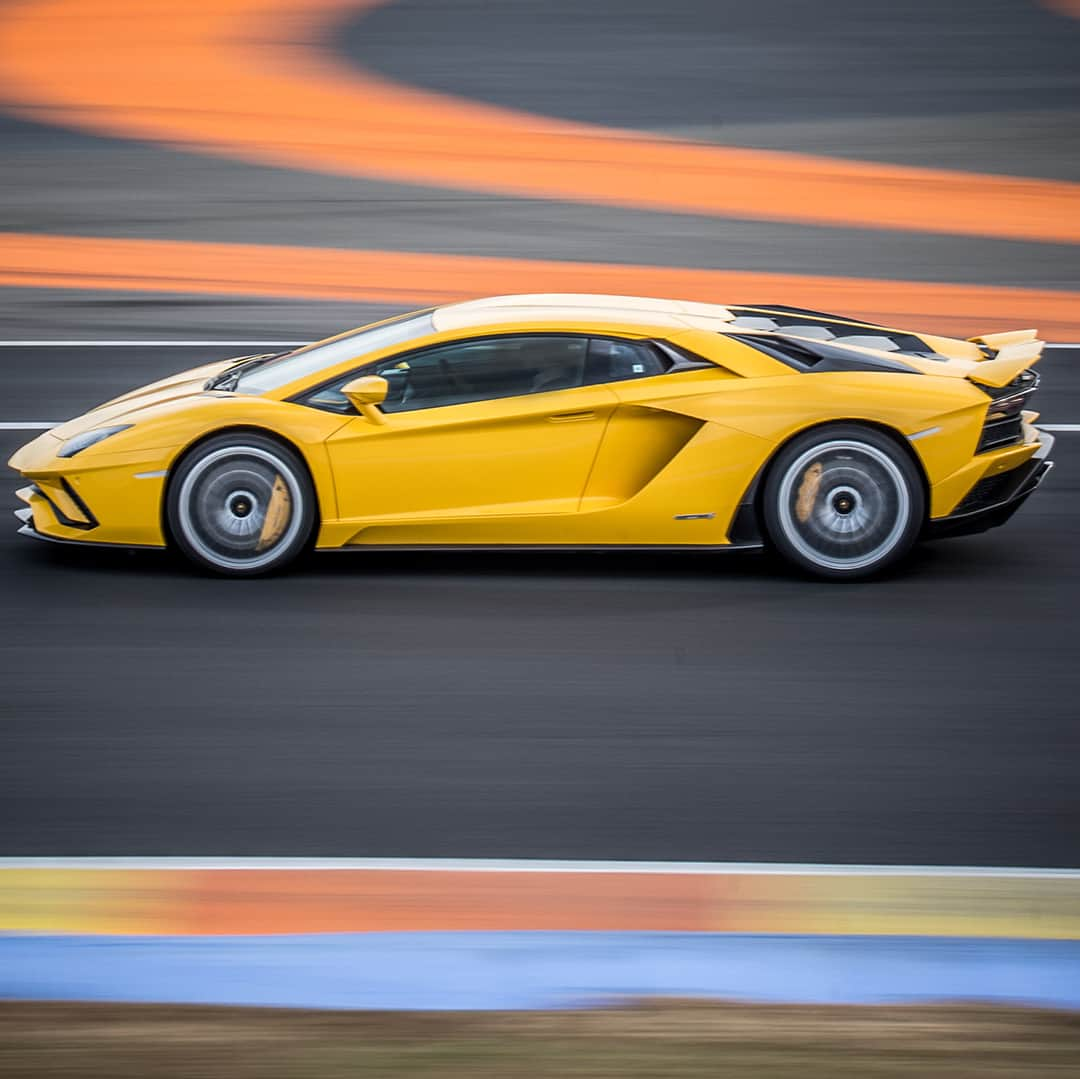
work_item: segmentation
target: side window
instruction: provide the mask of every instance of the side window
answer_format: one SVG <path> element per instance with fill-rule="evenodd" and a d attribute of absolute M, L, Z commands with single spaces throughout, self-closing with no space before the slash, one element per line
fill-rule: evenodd
<path fill-rule="evenodd" d="M 586 385 L 599 384 L 647 377 L 664 373 L 671 365 L 657 350 L 647 343 L 619 340 L 597 338 L 590 340 L 586 373 Z"/>
<path fill-rule="evenodd" d="M 333 411 L 352 411 L 340 388 L 359 374 L 376 374 L 385 378 L 390 386 L 382 409 L 388 413 L 423 409 L 579 387 L 583 384 L 588 341 L 579 337 L 531 335 L 527 336 L 477 339 L 440 346 L 412 354 L 386 359 L 350 375 L 303 398 L 305 404 Z"/>

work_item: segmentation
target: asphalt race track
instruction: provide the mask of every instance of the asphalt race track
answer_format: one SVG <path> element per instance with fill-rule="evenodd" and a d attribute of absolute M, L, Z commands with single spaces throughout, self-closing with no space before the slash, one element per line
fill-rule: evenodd
<path fill-rule="evenodd" d="M 0 518 L 0 855 L 428 856 L 1076 866 L 1080 849 L 1080 431 L 1058 434 L 1055 471 L 1005 529 L 922 548 L 904 570 L 881 582 L 837 587 L 801 580 L 756 554 L 324 554 L 286 578 L 238 583 L 197 576 L 165 555 L 63 550 L 21 538 Z M 444 173 L 457 148 L 411 179 L 307 163 L 302 142 L 273 153 L 180 137 L 170 125 L 186 115 L 244 135 L 249 121 L 187 101 L 162 100 L 137 132 L 101 118 L 124 112 L 128 57 L 111 55 L 113 31 L 237 3 L 134 5 L 122 24 L 94 17 L 101 0 L 59 4 L 69 15 L 25 23 L 26 40 L 7 37 L 11 20 L 41 0 L 0 7 L 0 339 L 308 340 L 406 307 L 371 283 L 343 292 L 318 257 L 354 251 L 485 258 L 494 268 L 560 263 L 789 275 L 792 290 L 850 277 L 890 300 L 958 288 L 988 315 L 1040 325 L 1024 304 L 1039 300 L 1060 326 L 1080 325 L 1075 215 L 1032 211 L 1027 232 L 995 212 L 967 230 L 867 224 L 862 202 L 818 200 L 831 217 L 806 218 L 797 168 L 772 180 L 781 196 L 772 215 L 587 197 L 588 161 L 553 170 L 561 195 L 484 182 L 454 186 Z M 467 101 L 569 121 L 636 129 L 663 143 L 804 155 L 814 170 L 853 160 L 877 168 L 867 186 L 917 210 L 919 183 L 888 168 L 958 170 L 990 207 L 1004 177 L 1025 177 L 1067 207 L 1080 177 L 1080 24 L 1067 1 L 917 0 L 877 7 L 832 0 L 827 17 L 779 0 L 671 0 L 660 17 L 651 1 L 402 0 L 380 5 L 319 0 L 338 19 L 329 38 L 303 39 L 271 75 L 303 62 L 348 90 L 359 73 L 448 98 L 400 142 L 453 127 L 453 102 Z M 62 420 L 126 389 L 199 362 L 258 351 L 259 347 L 0 347 L 1 460 L 34 433 L 3 426 Z M 1042 422 L 1080 425 L 1080 349 L 1053 349 L 1043 359 Z M 312 268 L 303 286 L 245 287 L 238 245 L 286 245 Z M 152 281 L 78 245 L 116 240 L 190 245 L 182 274 L 164 247 Z M 15 236 L 56 240 L 54 264 L 28 266 Z M 746 291 L 715 301 L 800 302 L 801 294 Z M 946 185 L 941 214 L 966 212 L 964 188 Z M 0 511 L 16 508 L 14 474 L 0 470 Z M 199 276 L 199 260 L 214 244 L 219 261 Z M 78 273 L 63 260 L 76 247 L 85 254 Z M 86 94 L 58 105 L 48 91 Z"/>
<path fill-rule="evenodd" d="M 1055 454 L 1058 467 L 1009 526 L 983 536 L 925 547 L 904 572 L 880 583 L 837 587 L 796 579 L 758 555 L 323 554 L 294 576 L 236 583 L 194 576 L 164 555 L 101 553 L 49 547 L 1 530 L 5 751 L 0 759 L 0 848 L 9 854 L 490 856 L 1034 865 L 1075 864 L 1080 827 L 1075 625 L 1080 593 L 1080 433 L 1061 433 Z M 5 362 L 25 372 L 12 419 L 59 419 L 125 387 L 228 349 L 5 349 Z M 1040 400 L 1047 423 L 1080 421 L 1080 353 L 1050 351 Z M 3 432 L 4 456 L 30 433 Z"/>

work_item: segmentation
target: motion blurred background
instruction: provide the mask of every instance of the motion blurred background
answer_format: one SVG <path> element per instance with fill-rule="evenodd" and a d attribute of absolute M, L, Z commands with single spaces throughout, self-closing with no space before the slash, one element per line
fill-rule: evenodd
<path fill-rule="evenodd" d="M 800 304 L 961 335 L 1037 324 L 1053 342 L 1080 342 L 1080 7 L 1068 0 L 918 0 L 870 5 L 849 0 L 546 0 L 15 0 L 0 7 L 0 293 L 3 454 L 29 438 L 19 424 L 60 420 L 139 383 L 264 343 L 308 340 L 413 306 L 484 293 L 543 290 L 651 293 L 706 300 Z M 385 554 L 318 559 L 302 574 L 253 584 L 196 578 L 165 559 L 46 551 L 0 534 L 4 751 L 0 756 L 0 851 L 7 855 L 343 855 L 594 858 L 1072 866 L 1080 843 L 1076 659 L 1080 435 L 1061 434 L 1053 477 L 1006 530 L 921 551 L 907 571 L 879 583 L 838 588 L 795 579 L 755 556 Z M 1080 424 L 1078 352 L 1048 351 L 1039 403 L 1047 422 Z M 101 347 L 17 344 L 56 341 L 210 341 Z"/>
<path fill-rule="evenodd" d="M 1078 0 L 665 0 L 5 0 L 0 6 L 0 447 L 4 460 L 36 430 L 175 370 L 325 336 L 409 308 L 504 291 L 593 291 L 810 307 L 958 337 L 1035 325 L 1049 342 L 1037 406 L 1059 432 L 1052 476 L 1006 529 L 920 550 L 905 569 L 875 583 L 839 586 L 798 579 L 757 554 L 368 554 L 317 558 L 293 575 L 256 582 L 201 578 L 163 556 L 44 549 L 0 528 L 0 998 L 139 1000 L 384 1008 L 550 1008 L 623 992 L 829 1002 L 979 997 L 1076 1007 L 1077 881 L 1080 828 L 1077 632 L 1080 583 L 1080 7 Z M 648 1008 L 517 1026 L 505 1017 L 435 1020 L 152 1010 L 137 1038 L 123 1008 L 6 1003 L 0 1011 L 0 1070 L 20 1074 L 173 1075 L 392 1074 L 674 1074 L 672 1030 L 682 1031 L 685 1072 L 820 1075 L 1036 1074 L 1076 1065 L 1076 1024 L 1069 1017 L 966 1010 L 844 1013 Z M 202 870 L 211 859 L 584 859 L 605 869 L 432 865 Z M 795 863 L 656 874 L 609 862 Z M 1020 867 L 1010 872 L 935 873 L 918 866 Z M 169 858 L 120 865 L 33 859 Z"/>

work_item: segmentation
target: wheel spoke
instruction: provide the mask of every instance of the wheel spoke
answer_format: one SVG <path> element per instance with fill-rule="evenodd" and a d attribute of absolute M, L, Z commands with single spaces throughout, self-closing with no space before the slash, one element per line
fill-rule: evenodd
<path fill-rule="evenodd" d="M 911 500 L 904 476 L 889 455 L 875 445 L 851 440 L 836 440 L 807 449 L 788 469 L 779 488 L 779 520 L 785 536 L 797 551 L 816 565 L 833 569 L 859 569 L 870 565 L 892 551 L 911 519 Z"/>
<path fill-rule="evenodd" d="M 299 508 L 300 490 L 295 476 L 278 456 L 261 447 L 238 445 L 212 451 L 197 461 L 184 477 L 178 499 L 178 519 L 185 539 L 204 560 L 221 569 L 257 569 L 272 562 L 279 552 L 293 542 L 302 524 Z"/>

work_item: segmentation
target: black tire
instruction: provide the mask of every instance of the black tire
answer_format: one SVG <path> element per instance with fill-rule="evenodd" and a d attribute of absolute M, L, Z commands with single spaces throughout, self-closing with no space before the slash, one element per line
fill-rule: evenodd
<path fill-rule="evenodd" d="M 210 439 L 187 454 L 170 476 L 166 498 L 166 520 L 171 541 L 192 563 L 220 575 L 236 577 L 260 576 L 281 570 L 296 559 L 312 539 L 316 516 L 316 497 L 307 469 L 296 453 L 271 437 L 237 430 Z"/>
<path fill-rule="evenodd" d="M 918 469 L 904 449 L 879 430 L 857 424 L 834 424 L 805 433 L 784 447 L 773 462 L 764 487 L 762 507 L 767 536 L 775 550 L 790 563 L 815 576 L 839 581 L 869 578 L 897 563 L 909 553 L 923 526 L 926 511 L 924 488 Z"/>

